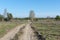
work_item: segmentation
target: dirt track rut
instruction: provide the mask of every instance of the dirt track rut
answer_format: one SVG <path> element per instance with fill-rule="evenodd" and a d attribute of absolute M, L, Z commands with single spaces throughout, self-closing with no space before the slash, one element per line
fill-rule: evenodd
<path fill-rule="evenodd" d="M 34 33 L 34 32 L 31 27 L 30 24 L 27 24 L 24 29 L 23 32 L 22 36 L 19 37 L 18 40 L 37 40 L 37 38 Z"/>

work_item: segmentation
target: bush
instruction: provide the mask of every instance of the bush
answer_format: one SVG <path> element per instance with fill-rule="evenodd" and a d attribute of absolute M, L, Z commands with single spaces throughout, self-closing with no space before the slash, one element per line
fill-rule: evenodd
<path fill-rule="evenodd" d="M 55 18 L 56 20 L 60 20 L 60 16 L 58 14 Z"/>
<path fill-rule="evenodd" d="M 0 14 L 0 20 L 1 22 L 4 18 L 4 16 Z"/>

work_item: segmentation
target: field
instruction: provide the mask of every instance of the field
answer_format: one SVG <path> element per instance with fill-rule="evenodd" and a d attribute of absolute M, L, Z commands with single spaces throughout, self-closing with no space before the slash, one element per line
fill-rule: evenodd
<path fill-rule="evenodd" d="M 19 25 L 23 24 L 19 22 L 0 22 L 0 37 L 4 36 L 4 35 L 12 29 Z"/>
<path fill-rule="evenodd" d="M 46 20 L 41 20 L 33 22 L 33 26 L 36 28 L 39 33 L 43 35 L 46 39 L 47 40 L 60 40 L 60 21 L 53 20 L 49 19 L 44 19 Z"/>

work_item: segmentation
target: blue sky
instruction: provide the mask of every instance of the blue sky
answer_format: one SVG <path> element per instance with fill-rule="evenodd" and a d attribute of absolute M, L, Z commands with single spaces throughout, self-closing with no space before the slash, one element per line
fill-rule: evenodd
<path fill-rule="evenodd" d="M 60 0 L 0 0 L 0 14 L 3 14 L 5 8 L 7 8 L 7 11 L 13 14 L 14 17 L 28 17 L 29 15 L 30 10 L 33 10 L 35 12 L 35 16 L 38 17 L 48 17 L 46 16 L 55 17 L 56 15 L 60 15 Z"/>

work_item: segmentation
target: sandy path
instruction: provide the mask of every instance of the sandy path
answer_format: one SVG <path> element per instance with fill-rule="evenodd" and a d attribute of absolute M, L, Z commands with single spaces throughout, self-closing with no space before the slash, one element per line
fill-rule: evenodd
<path fill-rule="evenodd" d="M 33 30 L 32 29 L 30 25 L 30 23 L 26 25 L 23 31 L 24 33 L 20 36 L 18 40 L 37 40 L 37 37 L 33 36 L 35 35 Z"/>
<path fill-rule="evenodd" d="M 0 38 L 0 40 L 8 40 L 12 39 L 19 30 L 20 28 L 24 26 L 24 25 L 25 24 L 21 25 L 15 28 L 6 34 L 4 37 Z"/>

